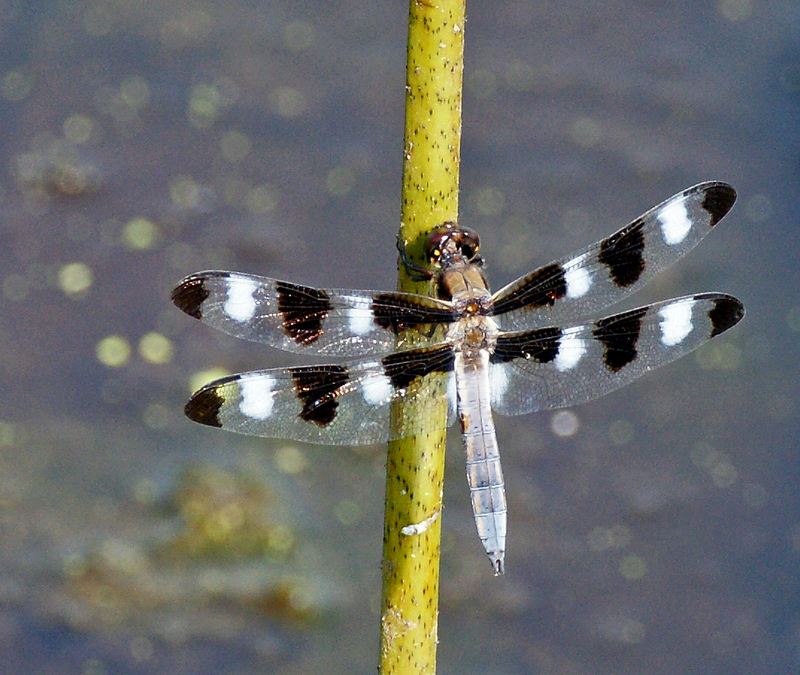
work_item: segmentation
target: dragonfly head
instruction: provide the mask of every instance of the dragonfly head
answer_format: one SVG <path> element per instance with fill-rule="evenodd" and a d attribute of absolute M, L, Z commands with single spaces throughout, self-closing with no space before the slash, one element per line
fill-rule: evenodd
<path fill-rule="evenodd" d="M 480 246 L 480 238 L 475 232 L 460 227 L 454 222 L 447 222 L 435 228 L 428 236 L 425 245 L 425 254 L 429 263 L 445 269 L 455 264 L 481 264 L 482 260 L 478 254 Z"/>

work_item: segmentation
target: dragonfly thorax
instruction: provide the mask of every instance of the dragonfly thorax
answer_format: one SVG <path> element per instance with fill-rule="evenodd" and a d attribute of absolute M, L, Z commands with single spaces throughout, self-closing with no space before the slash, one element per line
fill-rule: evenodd
<path fill-rule="evenodd" d="M 453 324 L 447 337 L 460 346 L 455 349 L 464 353 L 476 353 L 481 350 L 493 350 L 499 333 L 498 324 L 490 316 L 473 315 L 464 317 L 461 321 Z"/>
<path fill-rule="evenodd" d="M 474 314 L 486 314 L 491 306 L 491 296 L 485 276 L 480 268 L 473 264 L 459 264 L 442 271 L 439 276 L 437 294 L 440 299 L 451 301 L 456 312 L 467 315 Z"/>

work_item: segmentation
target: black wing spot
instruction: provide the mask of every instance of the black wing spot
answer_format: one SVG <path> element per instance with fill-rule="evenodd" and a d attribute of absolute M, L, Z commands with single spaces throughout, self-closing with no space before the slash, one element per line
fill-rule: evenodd
<path fill-rule="evenodd" d="M 184 408 L 185 415 L 190 419 L 196 422 L 209 426 L 221 428 L 222 424 L 219 417 L 220 410 L 225 401 L 223 397 L 218 394 L 216 389 L 212 387 L 207 389 L 202 389 L 195 393 L 186 404 Z"/>
<path fill-rule="evenodd" d="M 339 403 L 337 399 L 343 393 L 343 389 L 350 379 L 347 367 L 334 365 L 314 366 L 289 368 L 294 384 L 295 391 L 302 404 L 302 409 L 298 417 L 307 422 L 312 422 L 321 427 L 325 427 L 331 424 L 335 419 Z"/>
<path fill-rule="evenodd" d="M 563 330 L 556 327 L 547 327 L 499 337 L 490 360 L 494 363 L 503 363 L 521 358 L 535 361 L 541 363 L 550 363 L 557 357 Z"/>
<path fill-rule="evenodd" d="M 602 242 L 598 256 L 598 260 L 608 268 L 610 276 L 619 287 L 627 287 L 637 282 L 645 269 L 643 221 L 638 219 Z"/>
<path fill-rule="evenodd" d="M 710 337 L 712 338 L 726 331 L 730 328 L 738 323 L 743 317 L 745 313 L 743 304 L 738 300 L 730 296 L 727 296 L 722 298 L 715 300 L 712 308 L 708 313 L 712 326 Z"/>
<path fill-rule="evenodd" d="M 277 307 L 284 319 L 283 326 L 285 331 L 298 345 L 312 345 L 323 333 L 323 322 L 333 308 L 328 295 L 325 291 L 313 288 L 277 281 L 275 285 L 278 298 Z"/>
<path fill-rule="evenodd" d="M 203 278 L 191 278 L 184 281 L 172 290 L 171 299 L 174 305 L 187 314 L 197 319 L 202 319 L 202 305 L 209 296 L 210 292 L 206 286 Z"/>
<path fill-rule="evenodd" d="M 637 343 L 640 335 L 642 319 L 647 311 L 647 307 L 598 320 L 593 331 L 594 338 L 604 345 L 604 364 L 611 372 L 617 372 L 634 360 L 637 355 Z"/>
<path fill-rule="evenodd" d="M 458 318 L 453 312 L 442 308 L 430 307 L 408 300 L 391 293 L 381 293 L 374 296 L 371 306 L 374 323 L 381 328 L 397 334 L 410 329 L 415 329 L 428 324 L 450 323 Z"/>
<path fill-rule="evenodd" d="M 521 284 L 504 297 L 497 300 L 494 305 L 494 314 L 498 315 L 522 308 L 534 309 L 545 306 L 553 306 L 556 301 L 564 297 L 567 292 L 565 272 L 562 266 L 556 262 L 536 270 L 526 277 Z"/>
<path fill-rule="evenodd" d="M 724 184 L 720 184 L 711 187 L 707 190 L 701 207 L 708 212 L 711 217 L 710 226 L 713 227 L 727 214 L 732 207 L 736 199 L 736 191 L 731 186 Z"/>
<path fill-rule="evenodd" d="M 385 373 L 390 379 L 394 387 L 399 390 L 405 390 L 412 382 L 433 372 L 446 373 L 453 370 L 455 356 L 452 348 L 448 345 L 435 347 L 409 350 L 388 355 L 381 360 Z"/>

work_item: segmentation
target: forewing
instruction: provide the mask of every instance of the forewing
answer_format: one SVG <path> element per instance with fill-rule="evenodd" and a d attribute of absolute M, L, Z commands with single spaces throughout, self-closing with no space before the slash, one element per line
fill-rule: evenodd
<path fill-rule="evenodd" d="M 499 337 L 491 363 L 492 407 L 501 414 L 514 415 L 575 405 L 600 397 L 633 381 L 649 371 L 669 363 L 694 350 L 738 323 L 744 315 L 743 303 L 731 296 L 717 293 L 706 293 L 653 304 L 589 323 L 563 328 L 554 327 L 507 333 Z"/>
<path fill-rule="evenodd" d="M 396 335 L 409 327 L 427 331 L 427 325 L 451 322 L 456 318 L 449 303 L 413 294 L 351 290 L 323 290 L 259 276 L 223 271 L 206 271 L 187 277 L 172 292 L 172 301 L 179 309 L 213 327 L 238 338 L 267 344 L 289 352 L 335 356 L 350 356 L 388 353 L 396 348 Z"/>
<path fill-rule="evenodd" d="M 448 344 L 393 353 L 380 360 L 366 360 L 334 365 L 322 365 L 264 370 L 230 376 L 208 384 L 195 393 L 185 407 L 185 414 L 196 422 L 251 436 L 292 439 L 309 443 L 329 445 L 369 445 L 427 430 L 442 429 L 446 418 L 434 412 L 435 406 L 422 406 L 422 417 L 401 421 L 394 433 L 390 428 L 390 408 L 393 401 L 420 397 L 449 398 L 448 424 L 454 420 L 452 398 L 446 394 L 454 389 L 448 383 L 453 377 L 453 352 Z M 446 378 L 426 377 L 439 373 Z"/>
<path fill-rule="evenodd" d="M 735 189 L 723 182 L 705 182 L 685 190 L 652 209 L 609 237 L 579 252 L 540 268 L 506 286 L 494 295 L 494 312 L 501 326 L 507 330 L 517 330 L 565 323 L 610 306 L 637 290 L 696 246 L 731 208 L 736 198 Z"/>

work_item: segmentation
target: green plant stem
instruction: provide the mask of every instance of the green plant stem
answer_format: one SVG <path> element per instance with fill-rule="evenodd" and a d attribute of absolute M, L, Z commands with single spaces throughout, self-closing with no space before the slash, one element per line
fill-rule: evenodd
<path fill-rule="evenodd" d="M 430 432 L 392 442 L 388 451 L 385 512 L 380 667 L 381 675 L 435 674 L 438 625 L 438 597 L 441 520 L 447 404 L 443 382 L 439 382 L 441 395 L 430 399 L 411 401 L 393 409 L 395 426 L 411 415 L 431 418 Z M 419 246 L 424 234 L 445 221 L 457 221 L 459 179 L 465 0 L 410 0 L 401 236 L 409 245 L 408 249 L 417 264 L 427 263 L 419 258 Z M 428 293 L 428 288 L 410 280 L 400 265 L 399 290 Z"/>

